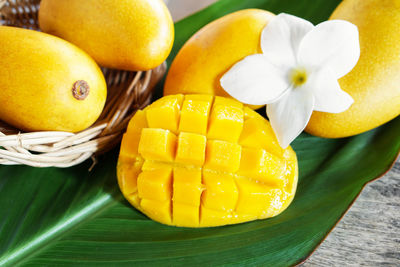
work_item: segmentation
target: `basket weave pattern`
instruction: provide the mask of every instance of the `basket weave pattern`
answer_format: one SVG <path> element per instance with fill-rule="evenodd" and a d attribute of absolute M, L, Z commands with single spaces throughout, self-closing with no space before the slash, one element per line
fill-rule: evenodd
<path fill-rule="evenodd" d="M 7 165 L 15 165 L 20 164 L 38 167 L 68 167 L 79 164 L 89 158 L 109 150 L 119 143 L 122 135 L 130 119 L 138 109 L 144 108 L 151 101 L 152 90 L 165 72 L 165 63 L 155 69 L 144 72 L 132 72 L 108 69 L 102 69 L 107 82 L 108 92 L 106 104 L 102 114 L 93 126 L 77 134 L 66 132 L 22 132 L 0 121 L 0 164 Z M 14 26 L 38 30 L 38 12 L 40 0 L 0 0 L 0 25 Z"/>

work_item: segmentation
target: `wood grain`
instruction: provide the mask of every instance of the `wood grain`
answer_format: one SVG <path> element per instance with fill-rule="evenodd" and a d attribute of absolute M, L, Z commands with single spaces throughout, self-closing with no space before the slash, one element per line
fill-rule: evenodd
<path fill-rule="evenodd" d="M 398 160 L 393 169 L 382 178 L 367 185 L 352 207 L 327 238 L 315 252 L 302 266 L 400 266 L 400 160 Z"/>

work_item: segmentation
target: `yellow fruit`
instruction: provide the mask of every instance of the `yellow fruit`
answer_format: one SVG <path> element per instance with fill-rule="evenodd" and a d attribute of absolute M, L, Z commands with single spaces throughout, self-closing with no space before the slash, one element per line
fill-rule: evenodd
<path fill-rule="evenodd" d="M 276 216 L 288 207 L 295 194 L 298 175 L 296 154 L 290 147 L 285 150 L 280 147 L 275 137 L 269 122 L 251 109 L 232 99 L 202 95 L 171 95 L 160 99 L 142 111 L 138 111 L 130 122 L 122 141 L 117 170 L 119 186 L 126 199 L 134 206 L 152 219 L 165 224 L 188 227 L 207 227 L 238 223 Z"/>
<path fill-rule="evenodd" d="M 54 0 L 41 0 L 39 12 L 39 23 L 42 31 L 58 36 L 75 44 L 84 50 L 96 60 L 100 65 L 111 68 L 130 70 L 149 70 L 161 64 L 168 56 L 172 48 L 174 37 L 174 26 L 170 13 L 162 0 L 70 0 L 66 1 Z"/>
<path fill-rule="evenodd" d="M 79 48 L 61 39 L 44 33 L 13 27 L 0 26 L 0 101 L 1 105 L 0 112 L 0 119 L 20 129 L 28 131 L 38 131 L 51 130 L 77 132 L 85 129 L 93 124 L 101 113 L 105 103 L 107 92 L 105 80 L 101 70 L 93 60 Z"/>
<path fill-rule="evenodd" d="M 384 1 L 380 0 L 344 0 L 332 15 L 330 19 L 341 19 L 349 21 L 358 26 L 360 34 L 361 57 L 356 67 L 348 74 L 339 80 L 341 88 L 352 96 L 355 101 L 351 108 L 344 112 L 337 114 L 314 112 L 306 130 L 311 134 L 323 137 L 337 138 L 355 135 L 377 127 L 396 117 L 400 114 L 400 40 L 399 30 L 400 20 L 400 0 L 394 0 Z"/>
<path fill-rule="evenodd" d="M 248 9 L 232 13 L 212 22 L 201 29 L 187 41 L 177 55 L 172 64 L 166 79 L 164 90 L 164 95 L 168 95 L 181 93 L 186 94 L 205 94 L 223 96 L 229 96 L 222 88 L 219 81 L 223 74 L 229 70 L 233 65 L 247 56 L 262 52 L 260 45 L 261 33 L 263 29 L 274 16 L 272 13 L 263 10 L 253 9 Z"/>

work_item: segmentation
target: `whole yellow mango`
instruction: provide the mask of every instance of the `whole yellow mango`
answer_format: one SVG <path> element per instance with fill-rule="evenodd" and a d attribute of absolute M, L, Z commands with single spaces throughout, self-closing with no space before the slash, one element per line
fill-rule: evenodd
<path fill-rule="evenodd" d="M 297 187 L 298 171 L 296 154 L 291 148 L 281 149 L 268 121 L 254 111 L 233 99 L 207 95 L 179 95 L 166 96 L 153 103 L 142 111 L 138 111 L 129 123 L 127 131 L 123 136 L 117 169 L 118 183 L 126 199 L 134 206 L 152 219 L 165 224 L 187 227 L 208 227 L 239 223 L 276 216 L 286 209 L 293 199 Z"/>
<path fill-rule="evenodd" d="M 85 129 L 94 123 L 101 113 L 106 100 L 107 90 L 104 77 L 98 65 L 85 52 L 73 45 L 59 38 L 43 33 L 14 27 L 0 26 L 0 101 L 1 105 L 0 112 L 0 119 L 20 129 L 28 131 L 40 131 L 51 130 L 77 132 Z"/>
<path fill-rule="evenodd" d="M 306 129 L 311 134 L 323 137 L 336 138 L 351 136 L 370 130 L 387 122 L 400 114 L 400 36 L 399 32 L 400 22 L 400 0 L 344 0 L 332 14 L 331 19 L 340 19 L 349 21 L 358 26 L 360 36 L 361 56 L 357 65 L 351 72 L 339 80 L 341 88 L 352 96 L 355 102 L 347 111 L 337 114 L 314 112 Z"/>
<path fill-rule="evenodd" d="M 174 25 L 169 11 L 162 0 L 70 0 L 66 1 L 54 0 L 41 0 L 39 12 L 39 21 L 40 27 L 43 31 L 60 37 L 73 43 L 88 53 L 101 65 L 105 67 L 135 71 L 152 69 L 161 64 L 168 56 L 172 48 L 174 37 Z"/>
<path fill-rule="evenodd" d="M 256 9 L 249 9 L 239 11 L 229 14 L 210 23 L 201 29 L 186 42 L 177 55 L 172 64 L 167 76 L 164 89 L 164 95 L 181 93 L 186 94 L 206 94 L 222 96 L 229 96 L 223 89 L 220 84 L 220 79 L 224 73 L 228 71 L 233 65 L 247 56 L 262 52 L 260 45 L 261 33 L 263 29 L 274 16 L 273 14 L 267 11 Z"/>

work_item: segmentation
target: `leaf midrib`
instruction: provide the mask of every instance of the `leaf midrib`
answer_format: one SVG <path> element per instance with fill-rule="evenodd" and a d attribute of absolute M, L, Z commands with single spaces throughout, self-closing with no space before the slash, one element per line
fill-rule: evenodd
<path fill-rule="evenodd" d="M 53 243 L 51 242 L 59 239 L 83 223 L 91 219 L 97 215 L 114 206 L 123 197 L 119 194 L 105 193 L 88 205 L 78 211 L 72 216 L 64 222 L 55 225 L 40 235 L 9 252 L 0 258 L 0 266 L 11 266 L 20 265 L 34 255 L 38 253 Z"/>

